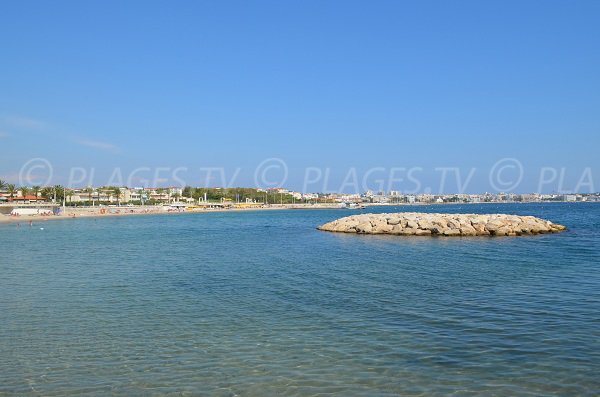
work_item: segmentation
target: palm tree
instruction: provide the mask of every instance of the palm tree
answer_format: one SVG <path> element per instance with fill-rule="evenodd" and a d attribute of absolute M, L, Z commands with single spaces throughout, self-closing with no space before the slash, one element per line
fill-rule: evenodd
<path fill-rule="evenodd" d="M 88 206 L 91 201 L 93 207 L 92 194 L 94 190 L 93 188 L 88 186 L 88 187 L 84 189 L 84 193 L 85 191 L 88 195 Z"/>
<path fill-rule="evenodd" d="M 117 201 L 117 206 L 121 206 L 120 205 L 121 189 L 118 187 L 113 187 L 112 190 L 116 197 Z"/>
<path fill-rule="evenodd" d="M 74 191 L 71 189 L 65 192 L 67 197 L 70 199 L 68 200 L 70 205 L 72 205 L 72 196 L 74 195 Z"/>
<path fill-rule="evenodd" d="M 32 193 L 35 195 L 36 199 L 38 198 L 41 188 L 40 186 L 33 186 L 31 189 Z"/>
<path fill-rule="evenodd" d="M 9 184 L 7 185 L 6 186 L 7 192 L 9 193 L 11 200 L 17 192 L 16 186 L 13 184 Z"/>
<path fill-rule="evenodd" d="M 6 188 L 7 186 L 7 185 L 6 181 L 0 180 L 0 190 L 2 190 Z"/>
<path fill-rule="evenodd" d="M 65 188 L 60 185 L 55 185 L 53 188 L 53 193 L 56 200 L 56 201 L 61 202 L 62 202 L 65 197 Z"/>
<path fill-rule="evenodd" d="M 53 188 L 51 187 L 44 187 L 41 191 L 41 195 L 47 199 L 45 200 L 49 200 L 52 199 L 53 193 Z"/>
<path fill-rule="evenodd" d="M 22 187 L 20 188 L 21 194 L 21 195 L 24 199 L 27 196 L 30 190 L 30 189 L 26 187 Z"/>

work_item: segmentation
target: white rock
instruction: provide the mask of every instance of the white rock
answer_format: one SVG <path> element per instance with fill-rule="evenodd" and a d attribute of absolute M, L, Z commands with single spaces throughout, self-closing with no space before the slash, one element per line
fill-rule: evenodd
<path fill-rule="evenodd" d="M 391 214 L 363 214 L 342 218 L 318 227 L 318 230 L 336 232 L 372 234 L 452 236 L 481 236 L 485 235 L 512 236 L 527 234 L 554 233 L 566 230 L 566 226 L 555 224 L 549 221 L 529 216 L 523 216 L 496 214 L 445 214 L 423 213 L 395 213 Z"/>

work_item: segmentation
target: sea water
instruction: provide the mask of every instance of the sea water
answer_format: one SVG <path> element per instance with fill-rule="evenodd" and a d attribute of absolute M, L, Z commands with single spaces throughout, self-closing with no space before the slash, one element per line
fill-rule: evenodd
<path fill-rule="evenodd" d="M 297 210 L 232 212 L 81 219 L 0 225 L 0 396 L 164 396 L 320 396 L 440 396 L 453 395 L 536 396 L 594 396 L 600 394 L 600 204 L 589 203 L 503 204 L 372 207 L 367 212 L 411 211 L 526 214 L 542 217 L 568 226 L 569 230 L 561 234 L 514 237 L 445 238 L 349 235 L 316 231 L 318 225 L 362 210 Z"/>

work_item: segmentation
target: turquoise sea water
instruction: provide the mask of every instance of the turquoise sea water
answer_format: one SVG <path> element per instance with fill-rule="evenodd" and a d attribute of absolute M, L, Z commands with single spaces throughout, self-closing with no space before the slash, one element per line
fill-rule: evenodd
<path fill-rule="evenodd" d="M 317 225 L 359 211 L 343 210 L 304 210 L 195 214 L 37 222 L 32 226 L 0 225 L 0 396 L 138 395 L 277 396 L 397 396 L 493 395 L 498 396 L 597 396 L 600 392 L 600 204 L 575 203 L 571 204 L 522 204 L 373 208 L 369 212 L 416 211 L 532 214 L 569 226 L 564 234 L 497 238 L 427 238 L 333 234 L 314 230 Z"/>

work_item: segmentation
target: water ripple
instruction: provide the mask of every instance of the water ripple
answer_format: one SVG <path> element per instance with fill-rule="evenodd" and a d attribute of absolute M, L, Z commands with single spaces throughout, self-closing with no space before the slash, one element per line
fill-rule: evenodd
<path fill-rule="evenodd" d="M 600 368 L 600 205 L 580 204 L 437 206 L 418 208 L 430 212 L 507 212 L 539 216 L 568 225 L 569 231 L 562 234 L 500 239 L 401 239 L 388 236 L 352 236 L 317 232 L 315 226 L 347 214 L 340 211 L 302 211 L 230 213 L 48 222 L 43 230 L 0 226 L 0 247 L 4 254 L 0 262 L 0 396 L 92 396 L 109 394 L 119 396 L 322 396 L 445 396 L 449 395 L 542 396 L 597 396 Z"/>

